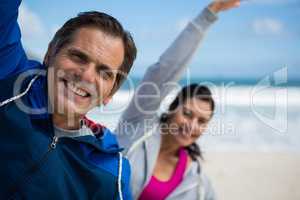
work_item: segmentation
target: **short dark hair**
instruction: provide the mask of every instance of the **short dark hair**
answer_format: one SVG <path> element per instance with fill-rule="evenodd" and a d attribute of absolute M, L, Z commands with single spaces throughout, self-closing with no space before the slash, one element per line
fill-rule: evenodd
<path fill-rule="evenodd" d="M 215 103 L 210 90 L 207 86 L 196 84 L 191 84 L 182 88 L 179 92 L 176 97 L 170 105 L 168 109 L 169 113 L 176 110 L 178 107 L 184 103 L 189 99 L 194 98 L 207 102 L 210 104 L 211 111 L 213 112 L 215 108 Z M 189 146 L 185 147 L 192 159 L 193 160 L 197 160 L 198 156 L 199 157 L 203 160 L 203 154 L 198 144 L 194 143 Z M 171 116 L 167 113 L 163 113 L 160 119 L 160 123 L 165 123 L 169 120 L 169 116 Z"/>
<path fill-rule="evenodd" d="M 71 43 L 74 35 L 80 28 L 89 27 L 96 28 L 111 36 L 116 37 L 122 39 L 124 47 L 124 58 L 122 63 L 120 67 L 120 73 L 117 74 L 116 81 L 112 90 L 112 94 L 117 91 L 123 82 L 130 71 L 134 61 L 136 58 L 137 50 L 133 39 L 131 35 L 128 31 L 124 30 L 121 24 L 118 20 L 111 16 L 105 13 L 94 11 L 80 13 L 75 17 L 68 20 L 56 33 L 54 37 L 50 43 L 48 49 L 53 49 L 52 56 L 57 54 L 64 46 Z"/>

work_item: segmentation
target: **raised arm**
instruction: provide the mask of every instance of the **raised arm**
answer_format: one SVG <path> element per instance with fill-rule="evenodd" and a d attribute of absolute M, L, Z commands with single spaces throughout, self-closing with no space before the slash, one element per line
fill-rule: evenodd
<path fill-rule="evenodd" d="M 206 8 L 191 22 L 187 26 L 180 34 L 167 50 L 161 55 L 158 61 L 148 68 L 146 73 L 143 79 L 136 89 L 133 97 L 128 107 L 123 114 L 119 122 L 116 132 L 118 135 L 118 140 L 122 147 L 128 148 L 139 138 L 144 135 L 144 133 L 149 130 L 143 127 L 147 124 L 151 130 L 152 123 L 151 121 L 156 119 L 156 114 L 161 102 L 174 87 L 174 83 L 176 84 L 182 75 L 192 57 L 202 40 L 209 26 L 217 19 L 216 15 Z"/>
<path fill-rule="evenodd" d="M 122 119 L 128 121 L 135 121 L 146 117 L 150 118 L 157 113 L 156 112 L 159 107 L 161 102 L 174 87 L 174 83 L 176 84 L 186 69 L 189 62 L 196 51 L 210 25 L 217 19 L 216 15 L 207 8 L 205 8 L 193 21 L 189 23 L 167 50 L 161 55 L 158 61 L 148 68 L 144 78 L 136 89 L 134 96 L 129 106 L 123 114 Z"/>
<path fill-rule="evenodd" d="M 215 2 L 211 4 L 206 8 L 192 21 L 185 28 L 171 45 L 160 57 L 156 63 L 149 67 L 143 79 L 137 88 L 133 97 L 128 107 L 123 114 L 120 120 L 116 131 L 118 134 L 119 141 L 125 148 L 129 146 L 146 132 L 144 125 L 151 126 L 151 120 L 157 120 L 156 114 L 161 102 L 172 90 L 186 69 L 188 64 L 202 41 L 208 29 L 217 19 L 216 13 L 235 7 L 239 5 L 240 0 L 229 0 L 226 2 Z"/>
<path fill-rule="evenodd" d="M 26 62 L 26 58 L 25 53 L 22 47 L 21 40 L 21 36 L 19 26 L 17 22 L 18 15 L 18 11 L 21 1 L 22 0 L 0 0 L 0 11 L 1 15 L 0 20 L 0 80 L 5 78 L 18 72 L 22 71 L 21 67 L 25 66 L 23 62 Z"/>

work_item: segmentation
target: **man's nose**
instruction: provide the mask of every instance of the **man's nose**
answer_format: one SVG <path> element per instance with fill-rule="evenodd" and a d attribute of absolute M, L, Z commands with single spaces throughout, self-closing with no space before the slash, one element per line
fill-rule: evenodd
<path fill-rule="evenodd" d="M 84 81 L 88 83 L 94 83 L 96 80 L 97 74 L 94 66 L 90 65 L 82 69 L 81 74 L 82 72 L 81 76 L 83 82 Z"/>

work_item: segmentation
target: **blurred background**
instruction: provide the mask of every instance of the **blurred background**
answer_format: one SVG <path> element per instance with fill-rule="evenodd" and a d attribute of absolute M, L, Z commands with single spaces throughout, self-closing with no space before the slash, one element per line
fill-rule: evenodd
<path fill-rule="evenodd" d="M 179 85 L 184 85 L 195 82 L 209 85 L 212 90 L 217 104 L 216 113 L 207 131 L 199 142 L 205 154 L 204 168 L 210 177 L 220 199 L 232 200 L 245 199 L 300 200 L 300 192 L 298 188 L 300 184 L 300 49 L 300 0 L 247 0 L 242 2 L 240 8 L 219 14 L 219 20 L 212 26 L 182 79 Z M 68 19 L 83 11 L 96 10 L 108 13 L 120 20 L 126 29 L 130 30 L 137 44 L 138 50 L 138 58 L 128 80 L 109 105 L 92 110 L 89 115 L 93 119 L 113 129 L 118 121 L 120 115 L 128 104 L 136 86 L 141 79 L 148 66 L 157 61 L 159 57 L 191 19 L 195 17 L 210 1 L 206 0 L 184 0 L 144 1 L 90 0 L 86 1 L 74 0 L 72 2 L 64 0 L 40 1 L 27 0 L 22 3 L 19 20 L 23 35 L 23 44 L 30 57 L 42 61 L 49 42 L 59 27 Z M 160 112 L 164 111 L 176 93 L 176 90 L 167 97 L 161 106 Z"/>

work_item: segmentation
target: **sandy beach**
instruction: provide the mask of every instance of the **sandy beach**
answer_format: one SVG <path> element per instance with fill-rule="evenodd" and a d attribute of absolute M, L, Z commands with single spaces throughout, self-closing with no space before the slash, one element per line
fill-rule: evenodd
<path fill-rule="evenodd" d="M 300 200 L 300 153 L 262 153 L 258 152 L 252 153 L 239 153 L 233 152 L 217 153 L 207 152 L 205 155 L 205 161 L 204 166 L 206 173 L 210 178 L 218 196 L 218 199 L 223 200 Z"/>

